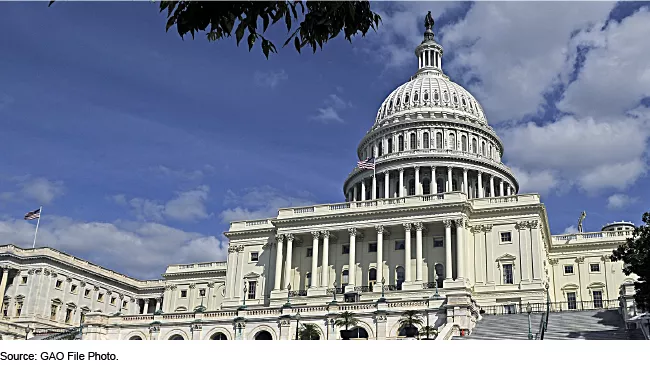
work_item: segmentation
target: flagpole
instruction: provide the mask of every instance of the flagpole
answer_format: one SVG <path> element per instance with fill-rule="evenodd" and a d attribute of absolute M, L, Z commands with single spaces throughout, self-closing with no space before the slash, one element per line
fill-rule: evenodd
<path fill-rule="evenodd" d="M 32 248 L 34 249 L 35 248 L 36 240 L 38 229 L 40 222 L 40 218 L 42 214 L 42 205 L 39 209 L 39 216 L 38 218 L 36 227 L 35 232 L 33 246 Z"/>

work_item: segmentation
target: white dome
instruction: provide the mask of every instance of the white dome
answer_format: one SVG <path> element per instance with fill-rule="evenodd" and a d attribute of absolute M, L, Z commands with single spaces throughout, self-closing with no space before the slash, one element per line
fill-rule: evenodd
<path fill-rule="evenodd" d="M 419 73 L 410 80 L 397 88 L 386 98 L 379 109 L 373 129 L 380 126 L 382 120 L 405 112 L 432 111 L 444 111 L 457 113 L 475 120 L 480 124 L 487 125 L 487 121 L 479 103 L 469 92 L 459 85 L 451 81 L 443 73 L 430 71 L 425 73 Z"/>

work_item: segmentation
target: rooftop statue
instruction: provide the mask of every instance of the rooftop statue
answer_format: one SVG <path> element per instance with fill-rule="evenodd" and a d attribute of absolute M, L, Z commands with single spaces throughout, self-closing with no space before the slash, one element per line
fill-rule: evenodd
<path fill-rule="evenodd" d="M 586 217 L 586 211 L 583 211 L 579 219 L 578 226 L 578 232 L 581 233 L 583 232 L 583 227 L 582 223 L 583 221 Z"/>
<path fill-rule="evenodd" d="M 428 11 L 428 13 L 425 18 L 425 28 L 428 29 L 432 29 L 432 28 L 434 24 L 434 20 L 431 14 L 431 11 Z"/>

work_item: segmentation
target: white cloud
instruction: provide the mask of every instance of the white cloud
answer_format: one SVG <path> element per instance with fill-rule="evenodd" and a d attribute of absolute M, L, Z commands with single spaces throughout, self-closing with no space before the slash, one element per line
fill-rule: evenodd
<path fill-rule="evenodd" d="M 564 229 L 563 235 L 564 234 L 571 234 L 578 233 L 578 229 L 573 225 L 572 225 Z"/>
<path fill-rule="evenodd" d="M 0 193 L 0 199 L 5 200 L 14 200 L 19 199 L 30 200 L 40 204 L 48 204 L 65 193 L 64 182 L 51 180 L 41 177 L 33 177 L 29 175 L 10 178 L 15 182 L 19 191 L 11 191 Z"/>
<path fill-rule="evenodd" d="M 157 174 L 161 176 L 169 177 L 180 180 L 187 180 L 194 181 L 203 179 L 205 175 L 213 173 L 215 170 L 213 166 L 206 164 L 202 168 L 193 170 L 177 169 L 170 168 L 164 165 L 160 165 L 150 169 L 150 171 Z"/>
<path fill-rule="evenodd" d="M 73 220 L 67 217 L 53 216 L 44 216 L 39 229 L 36 246 L 47 246 L 74 255 L 110 269 L 142 279 L 159 278 L 168 264 L 225 260 L 226 254 L 221 242 L 215 237 L 179 230 L 162 224 L 124 221 L 109 222 L 82 222 Z M 24 247 L 31 247 L 33 242 L 34 225 L 24 220 L 0 220 L 0 244 L 12 243 Z"/>
<path fill-rule="evenodd" d="M 178 221 L 195 221 L 209 218 L 211 214 L 207 212 L 206 205 L 210 188 L 206 184 L 191 190 L 177 193 L 176 197 L 164 203 L 142 198 L 133 198 L 129 200 L 122 194 L 113 196 L 112 200 L 120 205 L 129 205 L 138 219 L 145 220 L 162 221 L 166 219 L 170 219 Z"/>
<path fill-rule="evenodd" d="M 260 86 L 268 87 L 273 89 L 282 82 L 287 80 L 288 76 L 284 70 L 277 71 L 264 71 L 266 72 L 258 71 L 254 72 L 254 79 L 256 84 Z"/>
<path fill-rule="evenodd" d="M 515 167 L 512 168 L 512 169 L 520 185 L 519 191 L 522 193 L 534 193 L 545 194 L 557 187 L 559 183 L 558 179 L 554 172 L 549 170 L 537 171 L 528 172 Z"/>
<path fill-rule="evenodd" d="M 343 118 L 339 114 L 339 112 L 347 109 L 353 106 L 350 102 L 346 102 L 337 95 L 335 94 L 330 94 L 324 102 L 324 107 L 317 109 L 317 114 L 311 118 L 325 123 L 333 122 L 344 123 Z"/>
<path fill-rule="evenodd" d="M 544 94 L 558 83 L 565 67 L 573 67 L 574 60 L 569 59 L 569 44 L 572 33 L 605 20 L 615 3 L 601 2 L 475 2 L 463 20 L 442 29 L 442 45 L 447 49 L 453 49 L 455 56 L 450 62 L 443 62 L 443 70 L 447 66 L 451 73 L 460 77 L 460 82 L 466 84 L 476 79 L 481 81 L 467 86 L 484 108 L 491 123 L 537 114 L 544 102 Z"/>
<path fill-rule="evenodd" d="M 639 200 L 638 198 L 629 196 L 625 194 L 619 194 L 614 194 L 608 197 L 608 205 L 607 205 L 609 209 L 620 209 L 625 207 Z"/>
<path fill-rule="evenodd" d="M 236 193 L 229 190 L 224 201 L 224 205 L 231 207 L 221 212 L 220 216 L 225 224 L 233 221 L 277 217 L 279 208 L 314 205 L 313 201 L 303 197 L 298 197 L 288 196 L 269 186 L 264 186 L 259 188 L 247 189 L 240 193 Z M 301 196 L 306 194 L 297 194 Z"/>

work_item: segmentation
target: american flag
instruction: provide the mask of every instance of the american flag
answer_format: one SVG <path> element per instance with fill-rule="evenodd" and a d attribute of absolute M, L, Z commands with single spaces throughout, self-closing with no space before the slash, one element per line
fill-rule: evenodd
<path fill-rule="evenodd" d="M 39 207 L 39 209 L 29 212 L 25 215 L 24 219 L 26 220 L 30 220 L 39 219 L 40 217 L 40 213 L 41 209 Z"/>
<path fill-rule="evenodd" d="M 371 157 L 363 161 L 359 161 L 357 164 L 358 167 L 362 169 L 374 169 L 375 167 L 375 161 L 374 157 Z"/>

